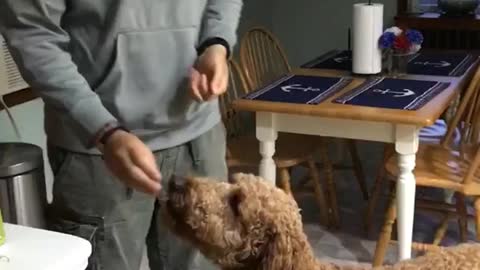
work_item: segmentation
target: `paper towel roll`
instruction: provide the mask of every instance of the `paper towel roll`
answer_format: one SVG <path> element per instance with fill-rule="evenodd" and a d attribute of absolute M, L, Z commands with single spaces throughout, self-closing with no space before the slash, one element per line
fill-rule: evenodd
<path fill-rule="evenodd" d="M 382 53 L 380 47 L 379 49 L 378 41 L 383 32 L 383 12 L 384 8 L 383 4 L 378 4 L 358 3 L 353 6 L 353 34 L 352 55 L 353 73 L 360 74 L 376 74 L 382 72 Z"/>

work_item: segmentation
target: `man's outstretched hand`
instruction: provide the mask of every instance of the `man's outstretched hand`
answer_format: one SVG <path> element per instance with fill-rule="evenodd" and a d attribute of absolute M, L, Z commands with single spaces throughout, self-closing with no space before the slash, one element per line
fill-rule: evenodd
<path fill-rule="evenodd" d="M 151 150 L 136 136 L 122 130 L 117 130 L 109 137 L 103 150 L 105 162 L 107 166 L 114 175 L 128 186 L 134 189 L 156 196 L 160 193 L 161 187 L 160 181 L 161 175 L 154 156 Z"/>
<path fill-rule="evenodd" d="M 225 92 L 228 85 L 229 75 L 227 55 L 227 49 L 222 45 L 212 45 L 205 50 L 202 55 L 200 55 L 195 66 L 191 69 L 190 88 L 193 98 L 200 102 L 212 100 Z"/>

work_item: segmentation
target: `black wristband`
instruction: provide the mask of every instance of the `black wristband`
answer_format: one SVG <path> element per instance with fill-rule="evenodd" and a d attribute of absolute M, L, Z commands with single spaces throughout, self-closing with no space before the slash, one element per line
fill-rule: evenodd
<path fill-rule="evenodd" d="M 221 45 L 225 47 L 227 51 L 227 59 L 229 58 L 231 53 L 230 48 L 230 46 L 226 40 L 222 38 L 216 37 L 208 39 L 201 44 L 200 45 L 197 49 L 197 53 L 199 56 L 209 47 L 213 45 Z"/>
<path fill-rule="evenodd" d="M 118 130 L 122 130 L 128 132 L 130 131 L 126 129 L 127 128 L 121 126 L 117 126 L 105 132 L 103 136 L 99 140 L 101 144 L 105 145 L 107 141 L 113 134 L 115 132 Z"/>

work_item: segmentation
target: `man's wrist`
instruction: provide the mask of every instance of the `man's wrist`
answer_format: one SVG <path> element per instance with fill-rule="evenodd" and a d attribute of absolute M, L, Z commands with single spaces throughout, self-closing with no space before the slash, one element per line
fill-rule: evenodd
<path fill-rule="evenodd" d="M 97 133 L 94 138 L 94 145 L 100 150 L 102 150 L 110 137 L 117 131 L 122 130 L 128 132 L 129 132 L 126 128 L 122 126 L 117 122 L 110 122 L 112 123 L 108 123 L 101 128 Z"/>
<path fill-rule="evenodd" d="M 214 37 L 206 40 L 197 48 L 197 52 L 199 56 L 203 54 L 206 50 L 215 45 L 219 45 L 224 47 L 226 55 L 225 55 L 227 59 L 230 58 L 231 53 L 230 48 L 230 46 L 226 40 L 222 38 L 218 37 Z"/>
<path fill-rule="evenodd" d="M 121 126 L 118 126 L 109 130 L 101 137 L 100 142 L 101 144 L 106 145 L 109 139 L 118 131 L 130 132 L 127 129 Z"/>

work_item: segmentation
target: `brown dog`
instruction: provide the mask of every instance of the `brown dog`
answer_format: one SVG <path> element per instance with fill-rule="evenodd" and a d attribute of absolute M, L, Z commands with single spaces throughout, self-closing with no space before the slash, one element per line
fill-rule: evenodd
<path fill-rule="evenodd" d="M 359 266 L 339 266 L 317 260 L 304 232 L 299 209 L 294 199 L 262 179 L 253 175 L 236 174 L 230 183 L 219 182 L 206 179 L 174 177 L 170 183 L 164 205 L 163 212 L 170 228 L 179 236 L 187 240 L 208 258 L 225 270 L 313 270 L 348 269 L 353 270 L 366 269 Z M 480 244 L 464 244 L 453 248 L 446 248 L 412 260 L 402 262 L 392 266 L 385 266 L 377 269 L 421 269 L 425 270 L 480 269 Z"/>

